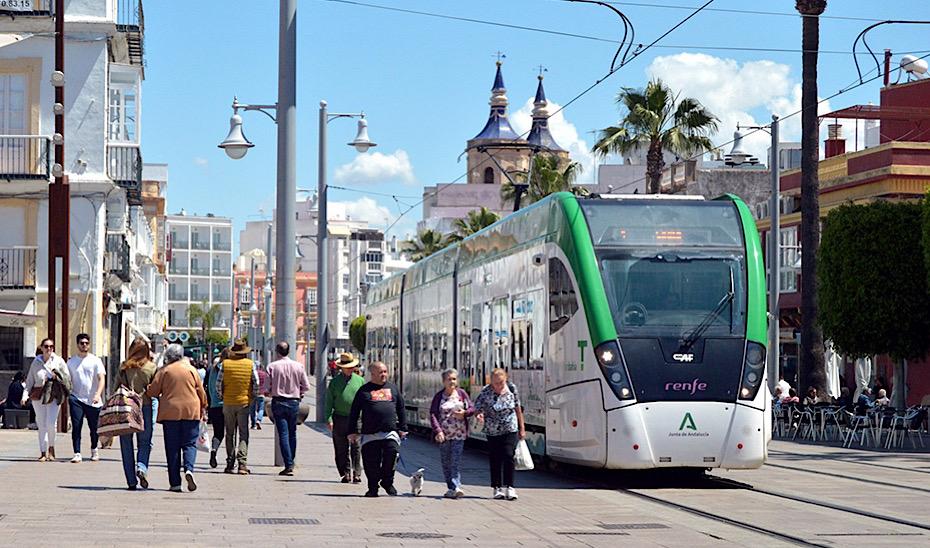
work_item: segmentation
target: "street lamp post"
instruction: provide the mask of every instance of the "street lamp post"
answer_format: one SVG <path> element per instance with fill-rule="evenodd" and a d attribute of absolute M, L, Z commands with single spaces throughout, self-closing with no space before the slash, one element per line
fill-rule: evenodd
<path fill-rule="evenodd" d="M 280 0 L 279 25 L 278 76 L 278 102 L 273 105 L 251 105 L 241 104 L 234 99 L 229 133 L 224 141 L 218 145 L 232 159 L 241 159 L 253 145 L 245 137 L 242 131 L 242 119 L 238 114 L 238 110 L 257 110 L 269 116 L 277 125 L 277 191 L 275 223 L 277 249 L 284 250 L 294 243 L 295 234 L 296 189 L 296 0 Z M 293 254 L 280 252 L 276 256 L 275 284 L 277 296 L 275 300 L 275 331 L 278 339 L 286 340 L 293 348 L 296 344 L 296 299 L 295 258 Z"/>
<path fill-rule="evenodd" d="M 328 113 L 326 101 L 321 100 L 319 112 L 319 143 L 318 178 L 317 257 L 318 261 L 317 288 L 317 327 L 315 353 L 316 403 L 316 422 L 324 422 L 326 359 L 328 343 L 328 268 L 327 239 L 328 233 L 326 167 L 327 143 L 327 126 L 330 121 L 339 118 L 359 118 L 356 139 L 348 144 L 361 153 L 367 152 L 370 148 L 377 145 L 368 138 L 367 123 L 363 113 Z"/>

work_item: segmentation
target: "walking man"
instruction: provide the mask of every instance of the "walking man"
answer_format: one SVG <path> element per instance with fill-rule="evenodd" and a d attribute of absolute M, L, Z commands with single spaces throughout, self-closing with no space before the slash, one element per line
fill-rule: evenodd
<path fill-rule="evenodd" d="M 279 341 L 275 349 L 278 359 L 268 366 L 268 383 L 267 390 L 272 399 L 271 404 L 271 411 L 285 468 L 278 474 L 284 476 L 294 476 L 294 461 L 296 454 L 296 432 L 299 408 L 302 397 L 309 390 L 309 382 L 303 367 L 300 363 L 289 358 L 289 344 L 285 341 Z"/>
<path fill-rule="evenodd" d="M 79 352 L 68 360 L 67 365 L 72 382 L 72 391 L 68 399 L 69 411 L 71 416 L 74 456 L 71 460 L 72 464 L 82 462 L 81 447 L 83 422 L 85 418 L 90 431 L 91 451 L 91 461 L 99 461 L 98 446 L 98 424 L 100 411 L 103 404 L 103 393 L 105 386 L 105 370 L 101 360 L 90 352 L 90 337 L 85 333 L 77 334 L 76 341 Z"/>
<path fill-rule="evenodd" d="M 247 466 L 249 435 L 249 415 L 251 402 L 257 395 L 259 384 L 257 373 L 254 363 L 248 356 L 251 350 L 243 339 L 237 339 L 229 352 L 229 357 L 219 365 L 216 382 L 217 395 L 223 402 L 223 410 L 225 425 L 225 441 L 227 456 L 227 464 L 224 472 L 232 475 L 238 462 L 238 474 L 247 476 L 250 472 Z M 237 447 L 237 432 L 239 437 Z"/>
<path fill-rule="evenodd" d="M 354 399 L 359 389 L 364 383 L 364 379 L 356 373 L 359 363 L 351 353 L 342 353 L 335 363 L 342 373 L 335 376 L 330 383 L 326 391 L 325 410 L 327 425 L 332 434 L 336 465 L 343 483 L 360 483 L 362 466 L 360 451 L 358 443 L 348 441 L 348 436 L 356 430 L 350 428 L 349 417 Z"/>
<path fill-rule="evenodd" d="M 396 385 L 387 381 L 387 366 L 381 362 L 376 362 L 370 366 L 370 381 L 359 388 L 352 405 L 349 418 L 350 441 L 354 442 L 361 438 L 361 450 L 368 487 L 365 497 L 377 497 L 379 484 L 391 496 L 397 496 L 397 491 L 393 484 L 396 464 L 401 439 L 407 435 L 407 428 L 403 399 Z M 358 423 L 360 417 L 362 422 L 361 436 L 359 436 Z"/>

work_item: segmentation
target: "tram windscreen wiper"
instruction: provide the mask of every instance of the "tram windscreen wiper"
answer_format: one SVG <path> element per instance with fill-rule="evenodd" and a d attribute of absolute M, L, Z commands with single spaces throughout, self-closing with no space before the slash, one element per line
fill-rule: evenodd
<path fill-rule="evenodd" d="M 725 294 L 717 304 L 714 309 L 710 311 L 694 329 L 686 337 L 681 340 L 680 351 L 687 352 L 693 345 L 713 323 L 724 309 L 735 297 L 735 293 L 731 290 Z"/>

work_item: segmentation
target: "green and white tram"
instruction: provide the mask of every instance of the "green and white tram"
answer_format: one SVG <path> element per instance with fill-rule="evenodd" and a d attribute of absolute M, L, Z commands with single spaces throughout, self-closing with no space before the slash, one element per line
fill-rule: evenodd
<path fill-rule="evenodd" d="M 693 467 L 756 468 L 764 462 L 769 435 L 765 369 L 766 315 L 764 268 L 757 228 L 744 201 L 730 195 L 714 200 L 681 196 L 608 196 L 581 198 L 560 192 L 543 199 L 371 288 L 368 295 L 368 358 L 385 361 L 405 394 L 409 423 L 428 428 L 431 396 L 441 388 L 439 371 L 456 367 L 463 387 L 474 397 L 497 366 L 507 369 L 523 400 L 530 450 L 558 461 L 605 468 Z"/>

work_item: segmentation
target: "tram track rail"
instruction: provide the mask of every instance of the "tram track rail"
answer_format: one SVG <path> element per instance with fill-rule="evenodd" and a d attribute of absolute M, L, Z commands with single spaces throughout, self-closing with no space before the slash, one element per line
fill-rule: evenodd
<path fill-rule="evenodd" d="M 863 478 L 835 472 L 829 472 L 796 466 L 767 462 L 765 466 L 784 470 L 795 471 L 858 482 L 864 483 L 875 486 L 880 486 L 899 489 L 916 492 L 922 492 L 930 494 L 930 489 L 920 487 L 903 485 L 895 483 L 877 480 L 873 478 Z"/>
<path fill-rule="evenodd" d="M 801 453 L 770 449 L 768 454 L 779 456 L 801 457 L 807 460 L 835 460 L 847 463 L 878 468 L 924 474 L 930 474 L 930 470 L 924 470 L 886 464 L 882 464 L 865 461 L 854 456 L 838 455 L 806 455 Z"/>

